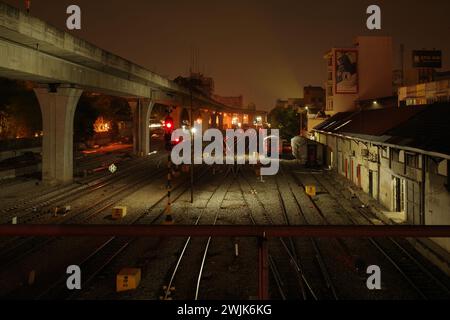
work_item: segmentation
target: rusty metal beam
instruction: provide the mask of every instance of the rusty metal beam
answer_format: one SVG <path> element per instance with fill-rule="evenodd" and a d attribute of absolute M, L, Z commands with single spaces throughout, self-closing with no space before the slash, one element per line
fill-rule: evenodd
<path fill-rule="evenodd" d="M 137 237 L 185 237 L 189 236 L 196 237 L 276 237 L 300 237 L 341 238 L 394 237 L 407 237 L 424 238 L 445 237 L 450 238 L 450 226 L 333 226 L 329 225 L 321 226 L 201 226 L 189 226 L 179 225 L 171 226 L 149 225 L 27 225 L 0 225 L 0 237 L 22 236 L 27 237 L 35 236 L 40 237 L 77 237 L 114 236 Z"/>

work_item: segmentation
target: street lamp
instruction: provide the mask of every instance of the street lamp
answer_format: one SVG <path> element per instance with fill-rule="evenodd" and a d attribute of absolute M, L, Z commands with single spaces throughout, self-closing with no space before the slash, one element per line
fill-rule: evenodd
<path fill-rule="evenodd" d="M 304 109 L 302 108 L 300 108 L 300 136 L 302 136 L 303 132 L 303 114 L 306 110 L 306 114 L 308 114 L 309 108 L 307 105 Z"/>

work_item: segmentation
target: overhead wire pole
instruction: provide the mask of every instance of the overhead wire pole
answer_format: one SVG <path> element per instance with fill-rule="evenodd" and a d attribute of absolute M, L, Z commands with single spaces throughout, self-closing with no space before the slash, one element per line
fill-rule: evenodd
<path fill-rule="evenodd" d="M 172 140 L 171 140 L 173 129 L 174 123 L 169 111 L 169 115 L 165 119 L 165 124 L 164 122 L 165 130 L 165 146 L 168 153 L 167 170 L 168 168 L 167 183 L 166 187 L 167 189 L 167 204 L 165 212 L 165 220 L 163 224 L 170 225 L 174 224 L 174 220 L 172 216 L 171 199 L 172 187 L 173 189 L 172 180 L 172 162 L 171 158 L 172 144 Z"/>
<path fill-rule="evenodd" d="M 191 136 L 191 157 L 190 176 L 190 180 L 191 200 L 191 204 L 193 204 L 194 200 L 194 131 L 193 110 L 193 86 L 192 79 L 190 79 L 190 86 L 189 84 L 190 90 L 190 116 Z"/>

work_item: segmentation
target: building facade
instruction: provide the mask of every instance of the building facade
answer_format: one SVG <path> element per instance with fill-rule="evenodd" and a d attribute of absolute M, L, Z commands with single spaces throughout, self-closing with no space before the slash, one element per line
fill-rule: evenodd
<path fill-rule="evenodd" d="M 303 92 L 304 97 L 303 100 L 304 105 L 307 106 L 309 111 L 312 111 L 309 113 L 318 113 L 313 111 L 319 111 L 324 109 L 325 105 L 326 96 L 324 88 L 316 86 L 306 86 L 308 87 L 304 87 Z"/>
<path fill-rule="evenodd" d="M 437 102 L 441 102 L 450 101 L 450 80 L 447 79 L 438 81 L 420 84 L 404 87 L 399 88 L 398 93 L 398 102 L 399 106 L 423 105 Z"/>
<path fill-rule="evenodd" d="M 369 110 L 336 114 L 315 128 L 314 139 L 326 146 L 327 165 L 361 189 L 385 208 L 384 214 L 398 223 L 421 225 L 450 225 L 450 143 L 442 133 L 450 114 L 450 102 L 406 108 L 393 108 Z M 443 238 L 430 240 L 446 252 L 450 252 L 450 239 Z M 378 123 L 373 119 L 381 119 Z"/>
<path fill-rule="evenodd" d="M 356 109 L 356 101 L 361 100 L 365 100 L 391 96 L 393 92 L 392 80 L 393 58 L 392 37 L 382 37 L 360 36 L 355 39 L 354 47 L 350 47 L 332 48 L 324 57 L 327 61 L 326 102 L 326 113 L 332 115 L 339 112 L 351 111 Z"/>

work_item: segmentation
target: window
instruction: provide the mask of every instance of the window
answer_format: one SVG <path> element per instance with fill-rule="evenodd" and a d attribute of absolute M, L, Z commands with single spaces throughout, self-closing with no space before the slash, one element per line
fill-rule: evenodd
<path fill-rule="evenodd" d="M 329 96 L 333 96 L 333 87 L 332 86 L 328 86 L 327 91 L 327 95 Z"/>
<path fill-rule="evenodd" d="M 392 150 L 391 155 L 392 153 L 392 161 L 399 162 L 400 162 L 399 151 L 400 150 L 394 150 L 396 149 Z"/>
<path fill-rule="evenodd" d="M 418 157 L 416 155 L 412 154 L 406 154 L 406 165 L 412 168 L 418 168 Z"/>
<path fill-rule="evenodd" d="M 333 109 L 333 101 L 331 100 L 329 100 L 327 106 L 326 110 L 328 111 L 332 111 Z"/>
<path fill-rule="evenodd" d="M 399 162 L 401 163 L 405 163 L 405 152 L 403 150 L 399 150 Z"/>
<path fill-rule="evenodd" d="M 436 173 L 439 175 L 444 176 L 448 176 L 448 160 L 443 160 L 438 163 L 437 164 Z"/>

